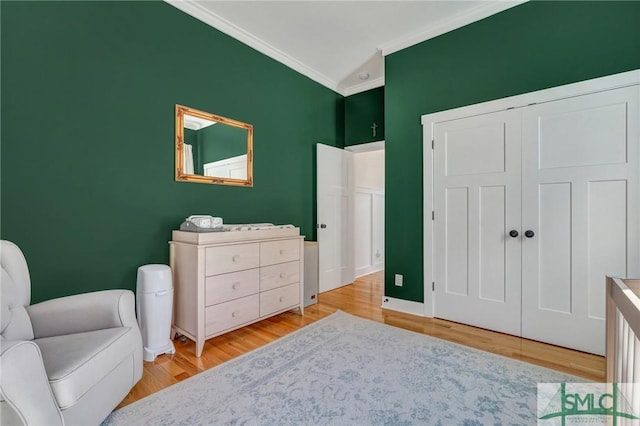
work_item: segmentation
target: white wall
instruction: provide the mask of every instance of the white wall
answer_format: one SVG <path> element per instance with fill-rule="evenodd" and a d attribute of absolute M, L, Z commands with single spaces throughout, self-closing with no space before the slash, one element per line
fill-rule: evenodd
<path fill-rule="evenodd" d="M 384 166 L 385 157 L 384 150 L 376 150 L 378 151 L 360 152 L 356 152 L 354 156 L 354 172 L 355 186 L 359 187 L 379 190 L 384 192 L 385 171 Z"/>
<path fill-rule="evenodd" d="M 361 276 L 384 269 L 384 150 L 363 152 L 355 152 L 354 158 L 355 208 L 354 214 L 355 228 L 355 268 L 356 276 Z"/>

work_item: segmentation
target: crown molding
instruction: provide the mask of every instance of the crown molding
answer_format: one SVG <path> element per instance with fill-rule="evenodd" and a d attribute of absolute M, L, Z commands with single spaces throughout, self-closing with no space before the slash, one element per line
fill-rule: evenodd
<path fill-rule="evenodd" d="M 510 0 L 508 1 L 492 1 L 468 11 L 460 13 L 436 26 L 421 30 L 379 46 L 383 56 L 385 56 L 443 34 L 511 8 L 526 2 L 528 0 Z"/>
<path fill-rule="evenodd" d="M 348 96 L 386 85 L 385 84 L 385 80 L 384 76 L 376 78 L 351 86 L 344 88 L 342 91 L 343 96 Z"/>
<path fill-rule="evenodd" d="M 266 42 L 203 7 L 192 0 L 163 0 L 167 3 L 226 34 L 277 61 L 334 91 L 344 96 L 346 95 L 338 88 L 338 83 L 285 53 Z"/>

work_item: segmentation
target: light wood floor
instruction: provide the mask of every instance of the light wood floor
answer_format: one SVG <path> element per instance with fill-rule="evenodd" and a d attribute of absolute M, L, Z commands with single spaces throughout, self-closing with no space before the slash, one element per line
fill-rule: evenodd
<path fill-rule="evenodd" d="M 557 370 L 595 381 L 604 381 L 605 358 L 490 331 L 443 320 L 426 318 L 385 310 L 380 307 L 384 288 L 384 273 L 378 272 L 358 279 L 355 283 L 320 295 L 318 304 L 305 308 L 305 316 L 288 312 L 209 340 L 205 344 L 202 356 L 197 359 L 194 354 L 195 344 L 191 341 L 182 342 L 175 339 L 176 354 L 159 356 L 154 362 L 145 362 L 143 377 L 119 406 L 124 406 L 164 388 L 268 343 L 331 314 L 339 309 L 354 315 L 462 344 L 490 352 Z"/>

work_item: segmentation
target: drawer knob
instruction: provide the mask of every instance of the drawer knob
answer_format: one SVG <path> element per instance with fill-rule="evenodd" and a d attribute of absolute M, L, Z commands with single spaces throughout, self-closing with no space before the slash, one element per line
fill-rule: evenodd
<path fill-rule="evenodd" d="M 281 296 L 279 299 L 280 302 L 283 302 L 284 301 L 284 297 Z"/>
<path fill-rule="evenodd" d="M 280 277 L 281 279 L 285 279 L 286 277 L 286 275 L 283 271 L 281 274 L 280 272 Z"/>
<path fill-rule="evenodd" d="M 236 312 L 234 312 L 236 311 L 232 312 L 231 316 L 234 317 L 236 317 Z"/>
<path fill-rule="evenodd" d="M 239 282 L 236 282 L 232 284 L 232 289 L 235 290 L 237 289 L 240 284 Z"/>
<path fill-rule="evenodd" d="M 235 262 L 236 262 L 240 259 L 240 255 L 235 255 L 232 257 L 232 261 Z"/>
<path fill-rule="evenodd" d="M 280 249 L 279 251 L 280 255 L 283 255 L 284 253 L 284 249 Z"/>

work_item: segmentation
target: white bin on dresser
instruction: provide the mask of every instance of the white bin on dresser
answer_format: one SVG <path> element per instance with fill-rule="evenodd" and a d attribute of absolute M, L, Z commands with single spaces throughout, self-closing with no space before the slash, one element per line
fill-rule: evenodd
<path fill-rule="evenodd" d="M 258 321 L 285 311 L 297 308 L 303 315 L 304 237 L 299 235 L 299 227 L 277 229 L 200 233 L 173 231 L 170 247 L 170 260 L 174 284 L 174 315 L 172 337 L 176 332 L 196 341 L 196 357 L 201 355 L 205 340 Z"/>

